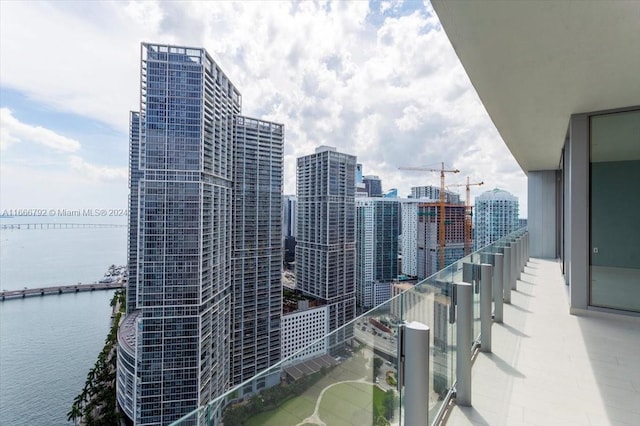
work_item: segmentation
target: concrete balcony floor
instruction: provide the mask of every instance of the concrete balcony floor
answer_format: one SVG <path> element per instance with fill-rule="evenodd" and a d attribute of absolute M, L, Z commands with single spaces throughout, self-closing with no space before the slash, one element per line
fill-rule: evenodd
<path fill-rule="evenodd" d="M 517 284 L 517 291 L 512 292 L 512 303 L 504 306 L 504 324 L 492 324 L 492 354 L 478 353 L 472 368 L 472 407 L 453 406 L 446 420 L 446 425 L 640 425 L 640 318 L 600 313 L 578 316 L 569 315 L 568 296 L 558 261 L 553 260 L 531 259 Z"/>

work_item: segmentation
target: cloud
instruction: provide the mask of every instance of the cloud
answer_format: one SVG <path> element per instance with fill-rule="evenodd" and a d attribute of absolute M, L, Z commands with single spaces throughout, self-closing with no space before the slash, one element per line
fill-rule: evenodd
<path fill-rule="evenodd" d="M 11 110 L 7 108 L 0 108 L 0 149 L 5 150 L 11 145 L 23 141 L 36 143 L 58 151 L 67 152 L 74 152 L 80 149 L 81 145 L 78 141 L 61 135 L 49 129 L 44 128 L 40 126 L 35 126 L 24 123 L 14 117 Z"/>
<path fill-rule="evenodd" d="M 119 168 L 118 167 L 98 166 L 85 161 L 85 160 L 78 156 L 73 155 L 69 157 L 69 163 L 72 169 L 78 172 L 83 176 L 88 178 L 91 180 L 114 181 L 126 181 L 128 177 L 128 169 L 123 167 Z"/>
<path fill-rule="evenodd" d="M 401 196 L 409 192 L 410 186 L 440 183 L 437 174 L 399 172 L 397 167 L 447 164 L 462 170 L 460 176 L 446 178 L 452 183 L 464 180 L 466 174 L 487 183 L 484 189 L 495 184 L 513 192 L 523 200 L 526 195 L 525 178 L 486 113 L 430 5 L 417 2 L 184 2 L 134 1 L 126 2 L 91 2 L 79 8 L 75 3 L 7 2 L 0 17 L 0 73 L 3 85 L 17 89 L 46 105 L 102 121 L 127 133 L 127 111 L 139 109 L 139 42 L 143 41 L 205 47 L 243 95 L 243 114 L 285 124 L 285 193 L 295 193 L 295 160 L 321 144 L 334 145 L 341 151 L 357 155 L 366 173 L 380 175 L 385 188 L 397 187 Z M 76 160 L 77 170 L 92 170 Z"/>

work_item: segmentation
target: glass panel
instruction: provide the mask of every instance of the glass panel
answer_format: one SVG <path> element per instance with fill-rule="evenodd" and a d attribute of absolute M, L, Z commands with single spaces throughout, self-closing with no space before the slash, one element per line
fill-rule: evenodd
<path fill-rule="evenodd" d="M 590 249 L 591 305 L 640 312 L 640 227 L 638 223 L 638 213 L 640 209 L 640 193 L 637 187 L 640 180 L 640 110 L 591 116 L 590 211 L 590 229 L 591 245 Z"/>
<path fill-rule="evenodd" d="M 429 421 L 434 422 L 456 381 L 456 324 L 450 322 L 452 283 L 462 281 L 463 262 L 479 263 L 483 252 L 495 252 L 524 231 L 519 230 L 474 253 L 463 258 L 310 345 L 306 348 L 177 421 L 174 425 L 214 425 L 222 422 L 226 425 L 256 425 L 339 424 L 375 425 L 384 424 L 404 424 L 402 415 L 403 395 L 397 384 L 397 337 L 400 324 L 416 320 L 430 327 L 430 394 L 424 396 L 424 402 L 429 405 Z M 474 325 L 479 319 L 479 294 L 474 293 Z M 473 335 L 477 338 L 480 330 L 479 322 Z"/>

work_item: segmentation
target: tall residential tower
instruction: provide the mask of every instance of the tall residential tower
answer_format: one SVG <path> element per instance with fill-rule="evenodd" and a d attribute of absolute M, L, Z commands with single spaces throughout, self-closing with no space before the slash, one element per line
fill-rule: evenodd
<path fill-rule="evenodd" d="M 334 330 L 354 318 L 355 310 L 355 181 L 356 157 L 335 151 L 335 148 L 323 146 L 317 148 L 315 153 L 297 159 L 297 190 L 298 204 L 296 260 L 296 287 L 305 294 L 321 300 L 329 306 L 329 329 Z"/>
<path fill-rule="evenodd" d="M 283 132 L 281 125 L 239 117 L 242 96 L 204 49 L 142 43 L 141 50 L 140 112 L 130 115 L 130 171 L 129 280 L 127 290 L 127 315 L 119 329 L 118 342 L 117 399 L 124 413 L 135 425 L 166 425 L 220 395 L 232 385 L 275 363 L 280 357 L 279 313 L 281 248 L 280 225 Z M 242 338 L 252 336 L 250 344 Z"/>
<path fill-rule="evenodd" d="M 400 232 L 400 205 L 397 199 L 377 198 L 357 198 L 356 203 L 356 254 L 356 295 L 357 307 L 361 311 L 383 303 L 391 297 L 391 282 L 398 277 L 398 236 Z"/>
<path fill-rule="evenodd" d="M 485 192 L 475 198 L 475 246 L 476 250 L 486 246 L 519 228 L 519 206 L 517 197 L 506 191 L 496 188 L 496 189 Z"/>

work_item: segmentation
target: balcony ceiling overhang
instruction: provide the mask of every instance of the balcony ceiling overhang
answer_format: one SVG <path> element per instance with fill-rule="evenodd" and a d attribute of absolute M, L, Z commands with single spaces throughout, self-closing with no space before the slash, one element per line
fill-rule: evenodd
<path fill-rule="evenodd" d="M 572 114 L 640 105 L 640 1 L 466 1 L 432 0 L 432 4 L 449 39 L 487 111 L 506 144 L 524 171 L 553 169 L 557 168 L 567 132 L 569 119 Z"/>

